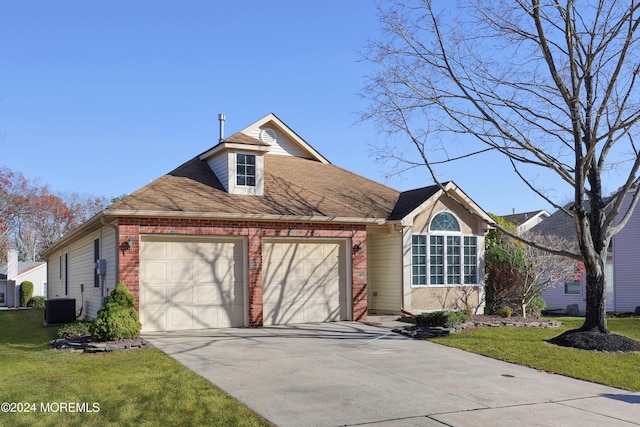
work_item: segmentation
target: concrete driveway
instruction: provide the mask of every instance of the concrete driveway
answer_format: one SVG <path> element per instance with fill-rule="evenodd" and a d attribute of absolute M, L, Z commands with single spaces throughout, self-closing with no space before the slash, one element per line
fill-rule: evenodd
<path fill-rule="evenodd" d="M 278 426 L 499 426 L 621 426 L 640 425 L 640 394 L 589 383 L 514 365 L 424 341 L 414 340 L 391 332 L 390 328 L 351 322 L 328 323 L 268 327 L 257 329 L 224 329 L 146 334 L 145 339 L 181 363 L 218 386 Z"/>

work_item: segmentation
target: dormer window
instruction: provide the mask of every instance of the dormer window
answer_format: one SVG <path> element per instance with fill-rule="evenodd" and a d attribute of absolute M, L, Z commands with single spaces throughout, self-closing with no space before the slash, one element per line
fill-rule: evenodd
<path fill-rule="evenodd" d="M 236 153 L 236 185 L 239 186 L 256 187 L 256 156 L 251 154 L 244 154 Z"/>

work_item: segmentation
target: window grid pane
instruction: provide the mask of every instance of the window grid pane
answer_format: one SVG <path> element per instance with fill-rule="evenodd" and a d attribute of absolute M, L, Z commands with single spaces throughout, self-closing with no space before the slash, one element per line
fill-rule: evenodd
<path fill-rule="evenodd" d="M 447 236 L 447 284 L 452 285 L 461 284 L 460 277 L 461 259 L 460 236 Z"/>
<path fill-rule="evenodd" d="M 429 284 L 436 285 L 444 285 L 444 236 L 430 236 L 430 273 Z"/>
<path fill-rule="evenodd" d="M 477 284 L 477 238 L 474 236 L 464 236 L 464 284 Z"/>
<path fill-rule="evenodd" d="M 458 222 L 454 216 L 450 213 L 446 212 L 440 212 L 433 218 L 430 227 L 431 231 L 460 231 L 460 227 Z"/>
<path fill-rule="evenodd" d="M 412 235 L 412 285 L 426 285 L 426 236 L 422 235 Z"/>
<path fill-rule="evenodd" d="M 236 154 L 236 185 L 243 186 L 255 186 L 255 161 L 256 163 L 255 155 L 241 154 Z"/>

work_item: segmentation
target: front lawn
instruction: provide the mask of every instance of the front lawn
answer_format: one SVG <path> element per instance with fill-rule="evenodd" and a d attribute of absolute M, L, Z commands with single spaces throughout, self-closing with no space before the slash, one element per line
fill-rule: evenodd
<path fill-rule="evenodd" d="M 633 391 L 640 391 L 640 375 L 638 369 L 640 365 L 640 353 L 609 353 L 589 351 L 560 347 L 546 343 L 545 340 L 552 338 L 570 329 L 575 329 L 581 326 L 584 318 L 553 318 L 562 322 L 563 326 L 559 328 L 525 328 L 503 327 L 474 329 L 444 337 L 430 339 L 434 342 L 497 359 L 546 371 Z M 607 323 L 611 331 L 640 341 L 640 318 L 609 318 Z"/>
<path fill-rule="evenodd" d="M 48 342 L 56 338 L 57 328 L 44 328 L 42 310 L 2 310 L 0 314 L 0 402 L 14 403 L 9 409 L 21 410 L 23 413 L 6 413 L 7 405 L 3 404 L 0 424 L 16 426 L 39 426 L 62 425 L 68 426 L 177 425 L 266 426 L 270 423 L 216 387 L 156 349 L 134 350 L 96 354 L 85 354 L 52 350 Z"/>

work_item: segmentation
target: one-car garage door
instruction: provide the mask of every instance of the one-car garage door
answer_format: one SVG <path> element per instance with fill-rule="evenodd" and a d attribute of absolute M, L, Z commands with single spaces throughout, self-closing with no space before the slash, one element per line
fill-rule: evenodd
<path fill-rule="evenodd" d="M 163 236 L 143 236 L 141 241 L 140 264 L 140 318 L 144 331 L 155 331 L 211 328 L 218 327 L 244 326 L 244 244 L 242 239 L 214 238 L 174 238 Z"/>
<path fill-rule="evenodd" d="M 348 320 L 349 312 L 347 280 L 347 263 L 346 240 L 283 240 L 265 240 L 263 248 L 263 323 L 267 325 Z"/>

